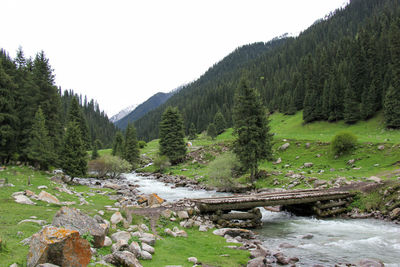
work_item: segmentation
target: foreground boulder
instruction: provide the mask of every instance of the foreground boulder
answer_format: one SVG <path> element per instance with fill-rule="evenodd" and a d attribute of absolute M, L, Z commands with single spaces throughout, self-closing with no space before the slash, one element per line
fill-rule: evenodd
<path fill-rule="evenodd" d="M 133 253 L 132 253 L 128 251 L 117 251 L 112 254 L 114 258 L 120 265 L 130 267 L 142 267 L 142 266 Z"/>
<path fill-rule="evenodd" d="M 87 266 L 91 259 L 91 251 L 89 242 L 86 240 L 81 238 L 78 231 L 59 228 L 52 226 L 48 226 L 39 232 L 33 235 L 30 244 L 30 248 L 27 260 L 27 267 L 33 267 L 43 263 L 50 263 L 64 267 L 83 266 Z"/>
<path fill-rule="evenodd" d="M 73 208 L 63 207 L 56 214 L 53 219 L 52 225 L 58 227 L 63 227 L 69 229 L 78 231 L 82 235 L 88 233 L 92 235 L 94 239 L 93 246 L 100 249 L 104 244 L 105 237 L 107 233 L 106 229 L 100 226 L 100 224 L 93 218 Z"/>

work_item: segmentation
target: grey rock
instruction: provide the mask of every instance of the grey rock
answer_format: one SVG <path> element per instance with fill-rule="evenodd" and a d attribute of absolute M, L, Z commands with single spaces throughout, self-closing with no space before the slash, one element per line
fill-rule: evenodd
<path fill-rule="evenodd" d="M 111 240 L 115 242 L 117 242 L 117 241 L 122 239 L 126 241 L 127 243 L 131 237 L 131 234 L 128 232 L 124 231 L 120 231 L 118 232 L 117 232 L 111 235 Z"/>
<path fill-rule="evenodd" d="M 383 267 L 384 265 L 381 261 L 372 259 L 364 259 L 360 260 L 357 264 L 357 266 L 364 267 Z"/>
<path fill-rule="evenodd" d="M 135 256 L 135 255 L 128 251 L 117 251 L 112 254 L 114 258 L 118 261 L 120 265 L 128 267 L 142 267 L 142 266 L 138 260 Z"/>
<path fill-rule="evenodd" d="M 283 243 L 278 246 L 281 248 L 294 248 L 295 246 L 291 244 L 287 243 Z"/>
<path fill-rule="evenodd" d="M 23 204 L 31 205 L 35 205 L 37 203 L 35 203 L 27 197 L 24 195 L 16 195 L 12 197 L 14 198 L 16 203 Z"/>
<path fill-rule="evenodd" d="M 145 243 L 142 243 L 142 250 L 149 252 L 150 254 L 154 254 L 155 250 L 153 247 Z"/>
<path fill-rule="evenodd" d="M 278 149 L 282 150 L 286 150 L 290 145 L 290 143 L 285 143 Z"/>
<path fill-rule="evenodd" d="M 181 219 L 188 219 L 189 217 L 188 213 L 187 212 L 187 211 L 182 210 L 184 211 L 179 211 L 177 212 L 177 216 Z"/>
<path fill-rule="evenodd" d="M 111 217 L 110 221 L 112 225 L 115 225 L 124 220 L 123 219 L 123 218 L 120 212 L 118 211 L 114 213 Z"/>
<path fill-rule="evenodd" d="M 61 266 L 49 263 L 45 263 L 43 264 L 39 264 L 38 267 L 59 267 Z"/>
<path fill-rule="evenodd" d="M 266 261 L 265 257 L 258 257 L 253 259 L 249 261 L 248 260 L 247 267 L 265 267 L 266 265 Z"/>
<path fill-rule="evenodd" d="M 128 250 L 129 246 L 127 241 L 123 239 L 119 239 L 116 243 L 112 244 L 111 249 L 111 250 L 113 253 L 117 251 L 121 251 Z"/>
<path fill-rule="evenodd" d="M 140 258 L 144 260 L 151 260 L 152 258 L 152 256 L 149 252 L 142 250 L 140 254 Z"/>
<path fill-rule="evenodd" d="M 133 241 L 132 242 L 129 246 L 128 250 L 132 253 L 137 257 L 140 256 L 141 250 L 140 246 L 137 242 Z"/>
<path fill-rule="evenodd" d="M 112 240 L 107 236 L 106 235 L 103 246 L 106 246 L 107 247 L 112 245 Z"/>
<path fill-rule="evenodd" d="M 198 262 L 198 259 L 195 257 L 189 257 L 187 260 L 192 263 L 195 264 L 199 263 Z"/>
<path fill-rule="evenodd" d="M 18 225 L 22 223 L 26 223 L 28 222 L 35 223 L 41 226 L 46 225 L 47 223 L 47 221 L 43 220 L 27 219 L 23 220 L 18 223 Z"/>
<path fill-rule="evenodd" d="M 308 162 L 303 164 L 305 166 L 303 167 L 309 168 L 313 166 L 313 163 L 312 162 Z"/>

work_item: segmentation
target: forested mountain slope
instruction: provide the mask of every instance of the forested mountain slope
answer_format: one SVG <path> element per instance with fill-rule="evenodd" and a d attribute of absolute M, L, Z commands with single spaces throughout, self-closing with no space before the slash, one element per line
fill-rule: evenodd
<path fill-rule="evenodd" d="M 352 0 L 345 8 L 337 10 L 315 23 L 295 38 L 285 38 L 274 40 L 268 43 L 258 43 L 244 46 L 239 48 L 211 68 L 196 81 L 188 85 L 172 97 L 163 105 L 147 114 L 135 123 L 140 138 L 147 140 L 155 139 L 158 134 L 158 126 L 162 112 L 168 105 L 177 106 L 183 114 L 186 130 L 193 122 L 199 132 L 204 130 L 211 121 L 218 110 L 222 112 L 230 126 L 234 93 L 241 75 L 245 72 L 253 86 L 258 89 L 265 105 L 271 111 L 280 111 L 290 115 L 299 110 L 303 110 L 303 118 L 305 122 L 320 120 L 338 121 L 343 119 L 347 124 L 372 117 L 379 110 L 384 109 L 385 122 L 388 127 L 400 127 L 400 123 L 395 118 L 400 103 L 395 101 L 400 98 L 400 32 L 399 0 Z"/>

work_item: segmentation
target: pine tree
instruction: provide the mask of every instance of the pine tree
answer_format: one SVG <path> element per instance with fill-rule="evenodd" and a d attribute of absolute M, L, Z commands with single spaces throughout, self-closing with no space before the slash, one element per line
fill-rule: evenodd
<path fill-rule="evenodd" d="M 97 139 L 96 139 L 93 145 L 91 159 L 94 160 L 98 158 L 99 156 L 98 149 L 100 149 L 99 142 L 101 142 Z"/>
<path fill-rule="evenodd" d="M 86 149 L 90 149 L 90 139 L 88 126 L 85 118 L 84 117 L 82 110 L 80 106 L 76 97 L 72 97 L 71 103 L 69 108 L 67 121 L 70 122 L 75 122 L 79 127 L 80 131 L 82 135 L 81 138 L 84 143 Z"/>
<path fill-rule="evenodd" d="M 78 123 L 72 121 L 68 123 L 68 124 L 64 140 L 64 145 L 62 151 L 62 161 L 61 165 L 64 172 L 72 177 L 84 177 L 87 172 L 87 155 L 86 151 L 85 146 L 81 138 L 81 134 Z"/>
<path fill-rule="evenodd" d="M 2 61 L 0 58 L 0 163 L 7 163 L 10 159 L 17 149 L 17 127 L 18 119 L 15 113 L 15 102 L 14 97 L 15 85 L 12 80 L 10 76 L 5 72 L 2 66 Z"/>
<path fill-rule="evenodd" d="M 128 161 L 134 168 L 138 165 L 140 158 L 139 146 L 138 143 L 136 135 L 136 130 L 133 124 L 134 123 L 132 123 L 127 126 L 125 134 L 125 151 L 124 149 L 125 154 L 124 159 Z"/>
<path fill-rule="evenodd" d="M 194 123 L 191 123 L 191 125 L 189 129 L 188 139 L 191 140 L 197 139 L 196 138 L 197 136 L 196 131 L 197 133 Z"/>
<path fill-rule="evenodd" d="M 217 136 L 218 135 L 224 132 L 226 128 L 226 121 L 223 115 L 219 110 L 215 115 L 214 118 L 214 123 L 216 131 Z"/>
<path fill-rule="evenodd" d="M 125 145 L 124 144 L 124 140 L 123 136 L 121 132 L 117 132 L 117 133 L 115 136 L 113 145 L 112 150 L 112 155 L 114 156 L 118 156 L 122 158 L 123 158 L 124 154 L 124 149 Z"/>
<path fill-rule="evenodd" d="M 26 149 L 26 154 L 29 160 L 33 165 L 42 169 L 48 169 L 50 165 L 54 164 L 55 156 L 54 149 L 49 137 L 47 127 L 46 129 L 45 119 L 42 111 L 40 107 L 39 107 L 35 115 L 35 121 L 33 125 L 31 130 L 31 134 L 28 146 Z"/>
<path fill-rule="evenodd" d="M 357 100 L 356 94 L 352 87 L 348 86 L 347 86 L 345 90 L 344 103 L 344 112 L 343 117 L 344 115 L 344 121 L 349 124 L 356 123 L 359 119 L 359 114 L 360 110 L 359 107 L 359 103 Z"/>
<path fill-rule="evenodd" d="M 390 86 L 386 93 L 384 104 L 384 116 L 386 127 L 391 128 L 400 128 L 400 90 L 398 87 L 397 90 L 394 86 Z"/>
<path fill-rule="evenodd" d="M 250 88 L 246 79 L 242 78 L 237 89 L 235 96 L 234 115 L 233 113 L 234 125 L 234 133 L 236 137 L 233 146 L 233 150 L 242 165 L 245 169 L 250 170 L 250 176 L 253 182 L 258 172 L 258 165 L 260 161 L 271 158 L 272 154 L 271 148 L 272 136 L 269 132 L 269 125 L 259 96 L 256 89 Z"/>
<path fill-rule="evenodd" d="M 207 135 L 211 137 L 214 140 L 217 135 L 218 135 L 216 129 L 215 125 L 214 123 L 210 123 L 208 127 L 207 128 Z"/>
<path fill-rule="evenodd" d="M 167 156 L 172 164 L 176 164 L 181 161 L 182 161 L 186 154 L 186 147 L 184 139 L 184 132 L 183 121 L 180 113 L 178 109 L 172 107 L 168 107 L 163 114 L 161 120 L 159 128 L 159 147 L 160 155 L 164 155 Z"/>

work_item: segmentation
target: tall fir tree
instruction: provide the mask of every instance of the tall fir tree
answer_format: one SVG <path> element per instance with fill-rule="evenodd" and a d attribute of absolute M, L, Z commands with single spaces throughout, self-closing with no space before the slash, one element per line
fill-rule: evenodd
<path fill-rule="evenodd" d="M 31 133 L 28 145 L 25 152 L 27 156 L 29 161 L 35 166 L 45 170 L 49 168 L 49 166 L 55 164 L 55 160 L 56 156 L 54 152 L 54 148 L 49 136 L 48 131 L 46 127 L 45 118 L 40 106 L 35 115 L 35 119 L 34 123 L 30 132 Z"/>
<path fill-rule="evenodd" d="M 114 156 L 118 156 L 122 158 L 123 158 L 125 153 L 124 152 L 124 147 L 125 147 L 124 143 L 124 139 L 123 134 L 119 131 L 118 131 L 115 136 L 112 149 L 112 155 Z"/>
<path fill-rule="evenodd" d="M 218 135 L 224 132 L 226 128 L 226 121 L 221 111 L 219 111 L 215 114 L 214 119 L 214 123 L 217 135 Z"/>
<path fill-rule="evenodd" d="M 269 132 L 269 127 L 265 112 L 258 93 L 255 89 L 250 87 L 246 78 L 242 78 L 236 91 L 235 96 L 235 102 L 233 114 L 234 124 L 234 134 L 236 138 L 233 144 L 233 150 L 242 165 L 245 169 L 250 170 L 250 177 L 253 182 L 258 172 L 258 165 L 260 161 L 271 158 L 272 154 L 271 146 L 272 136 Z"/>
<path fill-rule="evenodd" d="M 214 123 L 210 123 L 208 127 L 207 128 L 207 135 L 211 137 L 214 140 L 217 135 L 218 135 L 217 132 L 216 128 Z"/>
<path fill-rule="evenodd" d="M 164 155 L 168 157 L 171 163 L 172 164 L 176 164 L 183 160 L 186 154 L 186 145 L 184 139 L 184 131 L 183 120 L 181 115 L 178 109 L 173 107 L 168 107 L 163 114 L 161 120 L 159 128 L 159 149 L 160 155 Z"/>
<path fill-rule="evenodd" d="M 191 125 L 189 129 L 188 139 L 191 140 L 192 140 L 196 139 L 197 135 L 196 133 L 197 131 L 195 126 L 194 123 L 191 123 Z"/>
<path fill-rule="evenodd" d="M 64 139 L 64 142 L 62 152 L 62 161 L 61 165 L 64 172 L 72 177 L 84 177 L 87 172 L 87 154 L 85 146 L 81 138 L 81 134 L 79 126 L 76 122 L 72 121 L 68 123 L 68 124 Z"/>
<path fill-rule="evenodd" d="M 344 112 L 343 117 L 344 115 L 344 121 L 349 124 L 353 124 L 359 120 L 359 116 L 360 110 L 359 105 L 360 105 L 357 99 L 356 93 L 351 86 L 347 86 L 345 90 L 344 101 Z"/>
<path fill-rule="evenodd" d="M 140 158 L 140 154 L 138 142 L 136 134 L 136 130 L 133 123 L 129 123 L 127 127 L 125 133 L 125 147 L 124 154 L 125 152 L 124 159 L 127 160 L 134 168 L 138 165 Z"/>
<path fill-rule="evenodd" d="M 100 141 L 97 139 L 96 139 L 93 145 L 92 150 L 91 159 L 93 160 L 97 159 L 100 155 L 99 155 L 98 151 L 100 148 L 101 147 L 99 143 Z"/>
<path fill-rule="evenodd" d="M 84 143 L 86 149 L 90 149 L 90 142 L 89 129 L 85 118 L 83 114 L 82 109 L 80 106 L 76 97 L 72 97 L 72 98 L 69 109 L 67 119 L 68 122 L 76 122 L 80 130 L 81 134 L 81 138 Z"/>

